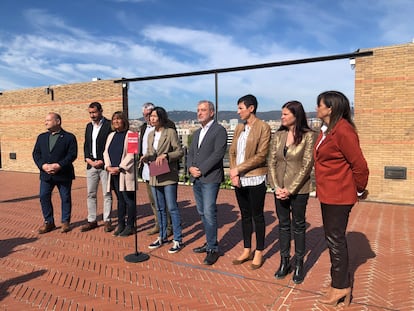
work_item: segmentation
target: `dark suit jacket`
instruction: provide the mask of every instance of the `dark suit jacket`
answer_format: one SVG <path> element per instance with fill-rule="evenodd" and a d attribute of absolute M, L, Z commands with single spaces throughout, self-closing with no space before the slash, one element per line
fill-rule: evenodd
<path fill-rule="evenodd" d="M 189 148 L 187 160 L 188 166 L 198 167 L 202 174 L 199 180 L 206 183 L 219 183 L 224 180 L 223 159 L 227 146 L 227 132 L 221 125 L 214 121 L 206 134 L 199 148 L 198 144 L 201 128 L 196 131 L 193 136 L 192 142 Z M 190 180 L 194 182 L 194 178 L 191 175 Z"/>
<path fill-rule="evenodd" d="M 67 132 L 62 129 L 60 133 L 57 141 L 52 151 L 49 151 L 49 132 L 42 133 L 38 137 L 32 153 L 33 159 L 40 171 L 40 179 L 46 181 L 53 180 L 59 182 L 65 182 L 75 178 L 73 163 L 77 157 L 78 150 L 76 137 L 71 133 Z M 54 175 L 50 175 L 43 171 L 42 166 L 46 163 L 58 163 L 62 168 Z"/>
<path fill-rule="evenodd" d="M 112 131 L 111 126 L 111 121 L 105 118 L 104 118 L 103 122 L 97 137 L 96 142 L 96 150 L 97 156 L 96 160 L 103 160 L 103 153 L 105 148 L 105 144 L 108 136 Z M 84 152 L 84 158 L 94 159 L 92 151 L 92 137 L 93 125 L 90 121 L 86 127 L 85 133 Z M 88 163 L 87 168 L 88 169 L 92 168 Z"/>

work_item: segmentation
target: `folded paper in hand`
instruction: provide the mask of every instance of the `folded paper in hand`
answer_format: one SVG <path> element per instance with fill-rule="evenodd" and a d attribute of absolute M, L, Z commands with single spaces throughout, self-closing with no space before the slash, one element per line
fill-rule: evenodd
<path fill-rule="evenodd" d="M 149 166 L 150 176 L 158 176 L 170 172 L 170 170 L 168 162 L 165 158 L 160 165 L 157 165 L 155 161 L 150 162 Z"/>

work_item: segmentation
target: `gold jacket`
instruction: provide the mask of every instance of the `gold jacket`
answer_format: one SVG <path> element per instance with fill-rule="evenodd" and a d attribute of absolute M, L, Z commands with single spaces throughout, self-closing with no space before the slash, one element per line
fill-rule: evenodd
<path fill-rule="evenodd" d="M 265 122 L 257 118 L 252 125 L 246 142 L 245 159 L 243 162 L 238 165 L 236 164 L 237 152 L 237 144 L 239 136 L 244 129 L 245 123 L 239 123 L 235 130 L 233 139 L 229 151 L 230 169 L 237 167 L 238 170 L 241 176 L 247 177 L 254 176 L 266 175 L 268 170 L 267 169 L 266 160 L 268 153 L 271 135 L 271 130 L 269 125 Z"/>
<path fill-rule="evenodd" d="M 287 139 L 288 131 L 277 131 L 273 137 L 270 149 L 268 165 L 269 165 L 269 174 L 268 178 L 270 184 L 273 189 L 280 188 L 285 188 L 292 194 L 305 194 L 311 191 L 310 175 L 313 167 L 313 148 L 316 138 L 317 133 L 310 131 L 305 133 L 300 144 L 298 145 L 292 145 L 287 149 L 286 156 L 284 154 L 284 149 Z"/>

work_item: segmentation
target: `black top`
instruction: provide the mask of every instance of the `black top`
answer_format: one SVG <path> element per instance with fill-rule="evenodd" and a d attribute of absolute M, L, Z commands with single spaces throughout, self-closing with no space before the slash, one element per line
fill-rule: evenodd
<path fill-rule="evenodd" d="M 111 142 L 108 149 L 111 165 L 113 167 L 118 167 L 121 161 L 124 148 L 124 144 L 127 131 L 123 131 L 121 132 L 117 132 L 115 133 Z"/>

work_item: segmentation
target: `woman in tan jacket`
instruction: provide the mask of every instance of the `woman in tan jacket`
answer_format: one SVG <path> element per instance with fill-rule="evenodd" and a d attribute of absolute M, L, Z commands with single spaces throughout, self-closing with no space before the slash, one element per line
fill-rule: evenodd
<path fill-rule="evenodd" d="M 134 231 L 136 214 L 135 190 L 134 161 L 134 155 L 128 152 L 128 133 L 132 133 L 129 129 L 129 122 L 127 117 L 122 111 L 116 111 L 112 117 L 112 128 L 114 132 L 110 133 L 107 139 L 104 154 L 104 160 L 105 170 L 109 172 L 109 176 L 107 186 L 108 193 L 113 189 L 116 195 L 117 199 L 118 226 L 113 235 L 122 237 L 131 235 Z"/>
<path fill-rule="evenodd" d="M 241 255 L 237 259 L 233 260 L 233 265 L 238 265 L 253 259 L 250 269 L 259 269 L 263 263 L 263 258 L 262 251 L 264 250 L 265 232 L 264 205 L 266 190 L 266 179 L 267 169 L 266 162 L 271 134 L 270 126 L 266 123 L 256 117 L 257 101 L 256 97 L 250 94 L 242 97 L 238 101 L 238 114 L 243 122 L 236 127 L 232 143 L 229 151 L 230 167 L 230 176 L 232 184 L 235 188 L 236 197 L 240 208 L 242 221 L 242 231 L 244 243 L 244 249 Z M 256 251 L 252 253 L 252 238 L 253 228 L 255 229 L 256 241 Z"/>
<path fill-rule="evenodd" d="M 168 127 L 168 116 L 166 111 L 161 107 L 155 107 L 152 111 L 150 117 L 151 125 L 156 128 L 148 135 L 148 147 L 147 154 L 143 156 L 142 161 L 147 162 L 155 162 L 159 167 L 164 161 L 168 161 L 169 172 L 163 174 L 151 176 L 149 182 L 156 204 L 160 229 L 159 236 L 154 242 L 149 245 L 150 249 L 158 248 L 168 242 L 167 237 L 167 208 L 170 214 L 173 230 L 173 242 L 172 247 L 167 251 L 170 253 L 175 253 L 180 251 L 182 247 L 182 232 L 180 211 L 177 202 L 178 170 L 178 161 L 184 154 L 180 144 L 176 130 Z"/>
<path fill-rule="evenodd" d="M 291 228 L 292 226 L 295 245 L 295 269 L 293 277 L 293 281 L 297 284 L 303 283 L 304 278 L 303 261 L 305 254 L 305 241 L 306 221 L 305 216 L 307 203 L 311 189 L 310 175 L 313 167 L 313 148 L 316 137 L 316 133 L 312 131 L 308 125 L 305 112 L 301 103 L 297 101 L 290 101 L 282 106 L 281 125 L 275 134 L 272 141 L 269 158 L 269 181 L 271 186 L 274 190 L 276 210 L 277 215 L 279 219 L 279 240 L 281 260 L 280 266 L 275 275 L 276 279 L 281 279 L 291 272 L 290 258 Z"/>

